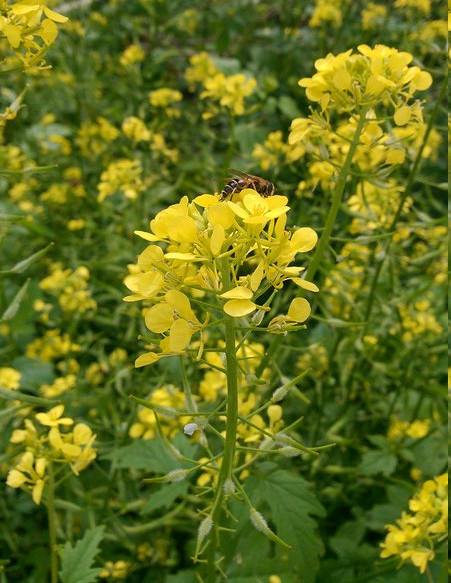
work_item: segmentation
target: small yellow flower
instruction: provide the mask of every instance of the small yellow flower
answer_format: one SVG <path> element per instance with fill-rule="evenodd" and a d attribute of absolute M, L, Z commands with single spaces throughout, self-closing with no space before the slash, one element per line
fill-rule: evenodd
<path fill-rule="evenodd" d="M 57 405 L 51 409 L 46 413 L 37 413 L 34 417 L 42 424 L 51 427 L 57 427 L 60 425 L 71 425 L 74 423 L 73 419 L 61 417 L 64 412 L 64 405 Z"/>
<path fill-rule="evenodd" d="M 21 373 L 13 368 L 9 367 L 0 367 L 0 386 L 11 390 L 19 389 L 20 385 Z"/>

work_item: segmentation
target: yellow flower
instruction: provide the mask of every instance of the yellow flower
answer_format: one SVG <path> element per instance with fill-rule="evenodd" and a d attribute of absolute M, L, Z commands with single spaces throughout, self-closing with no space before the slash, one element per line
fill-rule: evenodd
<path fill-rule="evenodd" d="M 9 472 L 7 479 L 7 485 L 14 488 L 18 488 L 24 485 L 31 486 L 32 499 L 36 505 L 39 505 L 41 500 L 45 481 L 45 473 L 47 462 L 45 458 L 39 458 L 35 461 L 34 456 L 32 452 L 28 451 L 24 453 L 16 467 Z"/>
<path fill-rule="evenodd" d="M 74 421 L 70 418 L 61 417 L 64 412 L 64 405 L 57 405 L 51 409 L 46 413 L 36 413 L 35 418 L 42 424 L 51 427 L 56 427 L 61 424 L 62 425 L 72 425 Z"/>
<path fill-rule="evenodd" d="M 13 368 L 9 367 L 0 367 L 0 386 L 11 390 L 19 389 L 20 385 L 21 373 Z"/>

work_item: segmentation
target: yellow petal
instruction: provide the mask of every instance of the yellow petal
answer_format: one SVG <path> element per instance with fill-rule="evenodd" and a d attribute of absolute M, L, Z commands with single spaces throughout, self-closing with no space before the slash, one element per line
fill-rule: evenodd
<path fill-rule="evenodd" d="M 259 287 L 264 276 L 265 271 L 265 267 L 263 262 L 261 262 L 257 267 L 252 274 L 250 278 L 250 284 L 252 291 L 256 291 Z"/>
<path fill-rule="evenodd" d="M 210 207 L 218 204 L 218 197 L 210 194 L 204 194 L 198 196 L 193 199 L 193 202 L 199 206 L 204 207 Z"/>
<path fill-rule="evenodd" d="M 171 252 L 165 254 L 165 258 L 168 259 L 172 259 L 184 261 L 202 260 L 202 258 L 198 257 L 195 255 L 191 253 Z"/>
<path fill-rule="evenodd" d="M 225 240 L 225 231 L 223 226 L 219 224 L 216 224 L 213 229 L 213 231 L 210 240 L 210 248 L 213 256 L 216 256 L 220 254 L 223 244 Z"/>
<path fill-rule="evenodd" d="M 156 353 L 150 352 L 140 355 L 135 361 L 135 367 L 137 368 L 152 364 L 162 358 L 162 355 Z"/>
<path fill-rule="evenodd" d="M 21 40 L 21 36 L 20 29 L 16 26 L 8 23 L 3 27 L 3 32 L 13 48 L 18 48 L 20 44 Z"/>
<path fill-rule="evenodd" d="M 307 281 L 301 278 L 294 277 L 296 278 L 292 278 L 292 281 L 298 285 L 300 287 L 309 291 L 315 292 L 319 292 L 319 288 L 312 282 Z"/>
<path fill-rule="evenodd" d="M 316 232 L 312 229 L 308 227 L 304 227 L 296 230 L 293 234 L 290 241 L 290 246 L 298 252 L 306 252 L 311 250 L 316 245 L 318 238 Z"/>
<path fill-rule="evenodd" d="M 153 306 L 146 311 L 145 316 L 145 322 L 148 329 L 153 332 L 158 333 L 166 332 L 171 326 L 174 320 L 173 308 L 168 304 L 163 302 Z"/>
<path fill-rule="evenodd" d="M 49 8 L 45 6 L 44 7 L 44 12 L 47 17 L 51 20 L 56 22 L 63 23 L 67 21 L 68 19 L 67 17 L 54 11 Z"/>
<path fill-rule="evenodd" d="M 56 38 L 58 34 L 58 30 L 55 24 L 52 20 L 46 19 L 41 22 L 40 35 L 47 46 L 49 46 L 53 43 Z"/>
<path fill-rule="evenodd" d="M 165 298 L 167 302 L 171 307 L 174 310 L 184 319 L 190 321 L 198 321 L 191 307 L 190 302 L 187 296 L 183 293 L 177 290 L 170 290 L 165 294 Z"/>
<path fill-rule="evenodd" d="M 221 224 L 225 229 L 230 228 L 233 224 L 235 217 L 233 210 L 229 206 L 226 202 L 222 202 L 213 206 L 208 207 L 207 211 L 208 219 L 211 225 Z"/>
<path fill-rule="evenodd" d="M 411 110 L 409 106 L 405 105 L 396 110 L 396 111 L 394 115 L 394 120 L 397 125 L 400 126 L 406 125 L 409 121 L 411 117 Z"/>
<path fill-rule="evenodd" d="M 35 12 L 39 10 L 40 6 L 39 4 L 27 4 L 15 3 L 11 8 L 13 12 L 17 15 L 22 15 L 27 14 L 31 12 Z"/>
<path fill-rule="evenodd" d="M 252 301 L 244 299 L 239 300 L 235 299 L 227 302 L 224 306 L 224 311 L 229 315 L 235 317 L 241 317 L 249 314 L 256 309 L 256 305 Z"/>
<path fill-rule="evenodd" d="M 156 241 L 160 241 L 161 239 L 158 237 L 150 233 L 144 231 L 136 230 L 135 229 L 134 234 L 146 240 L 154 242 Z"/>
<path fill-rule="evenodd" d="M 294 298 L 291 303 L 287 314 L 288 318 L 297 322 L 300 323 L 304 322 L 309 316 L 311 312 L 311 308 L 309 302 L 304 298 Z"/>
<path fill-rule="evenodd" d="M 179 352 L 184 350 L 188 345 L 191 339 L 192 334 L 193 330 L 187 321 L 183 319 L 179 319 L 173 322 L 171 327 L 169 336 L 170 340 L 169 343 L 169 347 L 172 352 Z"/>
<path fill-rule="evenodd" d="M 220 295 L 220 297 L 227 299 L 235 299 L 239 300 L 244 299 L 250 299 L 253 294 L 251 290 L 243 286 L 238 286 Z"/>
<path fill-rule="evenodd" d="M 9 487 L 16 488 L 17 488 L 23 485 L 27 480 L 26 476 L 21 472 L 15 469 L 12 469 L 8 474 L 6 483 Z"/>
<path fill-rule="evenodd" d="M 35 485 L 32 490 L 32 496 L 33 502 L 37 505 L 39 505 L 42 497 L 42 494 L 44 486 L 44 482 L 43 480 L 39 480 Z"/>

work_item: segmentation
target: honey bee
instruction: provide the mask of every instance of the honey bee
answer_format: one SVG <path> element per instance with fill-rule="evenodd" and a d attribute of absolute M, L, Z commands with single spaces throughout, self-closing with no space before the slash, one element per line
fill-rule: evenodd
<path fill-rule="evenodd" d="M 235 177 L 228 181 L 221 192 L 221 199 L 225 200 L 228 198 L 232 198 L 234 194 L 238 193 L 247 188 L 250 188 L 254 190 L 259 194 L 264 197 L 272 196 L 275 192 L 275 185 L 271 182 L 263 178 L 233 169 L 231 171 Z"/>

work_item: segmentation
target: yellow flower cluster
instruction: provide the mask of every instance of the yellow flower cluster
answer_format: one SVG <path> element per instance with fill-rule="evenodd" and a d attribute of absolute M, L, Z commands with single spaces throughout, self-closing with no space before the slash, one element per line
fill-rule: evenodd
<path fill-rule="evenodd" d="M 201 83 L 204 89 L 199 96 L 203 99 L 210 99 L 219 103 L 220 106 L 230 111 L 231 114 L 236 116 L 245 114 L 245 99 L 253 93 L 257 85 L 256 80 L 241 73 L 226 75 L 219 70 L 205 51 L 194 55 L 190 59 L 190 65 L 185 72 L 185 77 L 192 90 L 196 83 Z M 203 114 L 204 119 L 208 119 L 220 112 L 214 107 Z"/>
<path fill-rule="evenodd" d="M 314 344 L 309 346 L 305 353 L 301 354 L 298 358 L 296 363 L 300 373 L 301 373 L 308 369 L 312 369 L 310 374 L 316 378 L 321 377 L 329 370 L 329 356 L 327 348 L 319 344 Z"/>
<path fill-rule="evenodd" d="M 289 144 L 284 140 L 282 130 L 269 133 L 263 144 L 256 144 L 252 153 L 252 157 L 257 161 L 262 169 L 266 171 L 272 168 L 276 168 L 285 162 L 290 163 L 297 161 L 305 155 L 305 148 L 301 142 L 294 144 Z"/>
<path fill-rule="evenodd" d="M 20 0 L 13 2 L 6 0 L 0 0 L 0 39 L 6 38 L 11 53 L 0 59 L 0 67 L 5 70 L 19 64 L 26 69 L 37 69 L 45 67 L 44 55 L 47 49 L 55 40 L 58 34 L 57 24 L 65 23 L 69 18 L 50 9 L 46 1 Z"/>
<path fill-rule="evenodd" d="M 137 231 L 138 235 L 152 243 L 139 255 L 137 265 L 131 268 L 132 273 L 125 278 L 125 285 L 133 292 L 125 301 L 144 301 L 150 306 L 145 309 L 145 324 L 151 332 L 164 335 L 158 344 L 159 352 L 151 351 L 139 357 L 135 364 L 141 366 L 153 363 L 164 357 L 183 353 L 187 348 L 193 335 L 200 333 L 202 351 L 203 331 L 211 315 L 211 310 L 204 311 L 203 316 L 198 318 L 194 309 L 199 295 L 207 295 L 214 309 L 233 317 L 243 317 L 255 312 L 254 321 L 258 324 L 269 309 L 269 305 L 258 306 L 257 299 L 272 287 L 274 295 L 286 281 L 292 281 L 303 290 L 318 291 L 318 287 L 298 276 L 304 268 L 290 265 L 298 253 L 309 251 L 316 245 L 317 234 L 306 226 L 293 232 L 286 230 L 287 197 L 277 195 L 265 199 L 252 189 L 244 189 L 231 201 L 224 201 L 217 195 L 206 194 L 197 197 L 190 204 L 187 197 L 157 214 L 150 224 L 151 232 Z M 280 333 L 306 320 L 310 313 L 310 305 L 304 297 L 297 297 L 291 302 L 287 315 L 275 317 L 267 324 L 270 331 Z M 163 243 L 168 249 L 163 249 L 157 242 Z"/>
<path fill-rule="evenodd" d="M 176 409 L 183 409 L 184 405 L 184 392 L 172 385 L 166 385 L 153 391 L 149 399 L 149 405 L 156 406 L 162 431 L 165 435 L 171 438 L 180 432 L 183 428 L 179 418 L 173 416 Z M 133 438 L 152 439 L 158 435 L 156 417 L 153 411 L 147 408 L 141 408 L 138 412 L 138 421 L 132 424 L 129 431 L 129 435 Z"/>
<path fill-rule="evenodd" d="M 251 95 L 258 84 L 254 78 L 248 78 L 242 73 L 227 76 L 221 72 L 217 72 L 213 77 L 209 78 L 204 81 L 204 91 L 199 95 L 203 99 L 211 99 L 214 101 L 218 101 L 220 106 L 226 108 L 235 116 L 243 115 L 245 111 L 245 105 L 244 107 L 245 98 Z M 211 111 L 207 117 L 214 115 Z"/>
<path fill-rule="evenodd" d="M 405 342 L 411 342 L 419 338 L 423 338 L 428 335 L 437 336 L 443 332 L 443 328 L 437 320 L 434 314 L 430 301 L 426 299 L 417 301 L 412 305 L 401 304 L 399 307 L 400 323 L 402 330 L 402 340 Z"/>
<path fill-rule="evenodd" d="M 348 229 L 351 234 L 360 234 L 379 229 L 385 229 L 389 227 L 395 215 L 398 208 L 403 189 L 393 180 L 389 180 L 386 184 L 380 185 L 365 181 L 360 182 L 356 188 L 356 193 L 350 196 L 347 202 L 347 206 L 354 217 L 351 224 Z M 413 200 L 409 198 L 404 204 L 403 212 L 408 212 Z"/>
<path fill-rule="evenodd" d="M 123 194 L 127 199 L 136 200 L 140 192 L 144 189 L 144 185 L 140 176 L 142 172 L 141 164 L 138 160 L 120 159 L 110 163 L 105 171 L 102 172 L 98 186 L 98 198 L 99 202 L 103 202 L 107 197 L 119 193 Z"/>
<path fill-rule="evenodd" d="M 96 456 L 93 444 L 96 437 L 88 426 L 83 423 L 75 424 L 72 430 L 61 432 L 59 425 L 68 427 L 74 424 L 74 419 L 63 417 L 64 405 L 58 405 L 45 413 L 36 413 L 35 418 L 45 429 L 46 433 L 37 429 L 30 419 L 25 419 L 25 428 L 13 430 L 10 443 L 22 445 L 26 450 L 21 456 L 14 468 L 10 470 L 7 479 L 7 485 L 14 488 L 24 487 L 31 492 L 32 498 L 36 505 L 40 503 L 46 479 L 46 471 L 50 464 L 64 464 L 69 466 L 73 473 L 77 475 L 91 463 Z"/>
<path fill-rule="evenodd" d="M 80 349 L 80 345 L 73 343 L 67 333 L 60 334 L 60 330 L 56 329 L 52 329 L 47 331 L 46 331 L 43 337 L 37 338 L 27 345 L 25 354 L 29 357 L 35 357 L 39 358 L 45 362 L 50 362 L 58 360 L 72 352 L 78 352 Z"/>
<path fill-rule="evenodd" d="M 445 540 L 447 536 L 448 504 L 447 500 L 448 488 L 448 474 L 443 474 L 433 479 L 426 481 L 421 488 L 409 501 L 409 513 L 403 512 L 400 519 L 396 520 L 396 525 L 387 525 L 388 533 L 382 545 L 381 557 L 385 558 L 398 555 L 403 563 L 409 561 L 423 573 L 427 570 L 428 562 L 433 560 L 435 556 L 434 545 L 438 542 Z"/>
<path fill-rule="evenodd" d="M 52 263 L 50 266 L 50 275 L 43 279 L 39 285 L 40 289 L 58 297 L 58 301 L 60 306 L 64 312 L 77 312 L 82 313 L 96 309 L 97 305 L 95 301 L 91 297 L 90 291 L 88 287 L 88 282 L 90 274 L 88 268 L 84 266 L 79 266 L 75 270 L 69 269 L 63 269 L 61 263 Z"/>
<path fill-rule="evenodd" d="M 395 441 L 409 437 L 415 439 L 419 439 L 425 437 L 429 432 L 431 423 L 430 419 L 421 420 L 417 419 L 410 423 L 402 420 L 396 417 L 392 417 L 390 420 L 390 424 L 387 433 L 387 439 L 391 441 Z"/>
<path fill-rule="evenodd" d="M 76 139 L 76 143 L 80 150 L 82 155 L 88 159 L 101 154 L 107 149 L 109 144 L 115 140 L 120 135 L 120 131 L 107 120 L 106 118 L 99 116 L 95 122 L 83 122 L 78 129 Z"/>
<path fill-rule="evenodd" d="M 408 66 L 414 56 L 383 45 L 377 45 L 373 48 L 366 45 L 359 45 L 357 54 L 352 49 L 337 55 L 330 54 L 314 62 L 317 73 L 310 78 L 300 79 L 299 85 L 306 88 L 306 94 L 309 99 L 320 104 L 322 110 L 352 111 L 361 106 L 377 108 L 383 105 L 387 108 L 394 109 L 394 122 L 401 126 L 407 123 L 414 112 L 407 103 L 416 92 L 428 89 L 432 83 L 432 75 L 416 66 Z"/>
<path fill-rule="evenodd" d="M 135 116 L 130 116 L 125 118 L 122 124 L 122 130 L 125 135 L 135 143 L 142 141 L 149 141 L 151 136 L 151 132 L 146 126 L 144 122 L 139 118 Z"/>
<path fill-rule="evenodd" d="M 51 399 L 56 397 L 66 392 L 75 387 L 77 380 L 76 374 L 69 374 L 64 376 L 56 378 L 51 384 L 45 384 L 41 385 L 40 389 L 40 393 L 46 398 Z"/>
<path fill-rule="evenodd" d="M 199 83 L 203 84 L 207 79 L 212 77 L 219 71 L 209 56 L 205 51 L 191 56 L 189 60 L 190 66 L 185 71 L 184 75 L 186 80 L 190 86 L 192 90 L 195 84 Z"/>
<path fill-rule="evenodd" d="M 348 0 L 336 0 L 335 2 L 331 2 L 328 0 L 316 0 L 315 7 L 311 18 L 308 25 L 313 28 L 317 28 L 327 26 L 334 28 L 338 28 L 342 23 L 342 8 L 347 4 Z"/>
<path fill-rule="evenodd" d="M 395 0 L 395 8 L 400 8 L 402 9 L 411 10 L 413 15 L 417 15 L 418 11 L 419 12 L 426 16 L 429 16 L 431 9 L 431 0 Z"/>
<path fill-rule="evenodd" d="M 367 6 L 362 12 L 361 16 L 362 22 L 362 28 L 365 30 L 373 29 L 381 26 L 385 19 L 387 15 L 387 7 L 382 4 L 377 4 L 373 2 L 368 2 Z"/>
<path fill-rule="evenodd" d="M 121 65 L 125 67 L 128 67 L 143 61 L 145 57 L 145 53 L 143 48 L 139 45 L 131 44 L 124 50 L 120 56 L 119 60 Z"/>
<path fill-rule="evenodd" d="M 15 390 L 20 387 L 21 373 L 15 369 L 11 367 L 0 367 L 0 387 L 2 387 L 11 390 Z"/>
<path fill-rule="evenodd" d="M 161 89 L 154 90 L 149 93 L 149 102 L 152 107 L 157 108 L 162 108 L 168 117 L 180 117 L 181 113 L 180 109 L 173 107 L 168 107 L 182 100 L 183 96 L 180 91 L 167 88 L 159 88 Z"/>
<path fill-rule="evenodd" d="M 103 578 L 120 579 L 124 579 L 126 578 L 131 567 L 130 563 L 124 560 L 119 560 L 114 562 L 112 561 L 106 561 L 104 564 L 102 569 L 99 574 L 99 577 Z"/>

